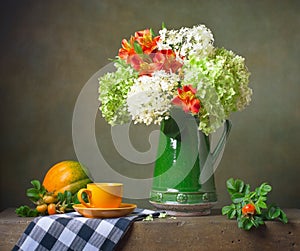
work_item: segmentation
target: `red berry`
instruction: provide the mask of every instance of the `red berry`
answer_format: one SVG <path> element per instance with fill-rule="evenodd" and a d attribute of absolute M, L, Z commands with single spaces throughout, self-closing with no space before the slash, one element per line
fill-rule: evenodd
<path fill-rule="evenodd" d="M 242 209 L 242 214 L 245 215 L 254 215 L 256 211 L 255 206 L 253 204 L 249 203 L 250 204 L 246 204 Z"/>

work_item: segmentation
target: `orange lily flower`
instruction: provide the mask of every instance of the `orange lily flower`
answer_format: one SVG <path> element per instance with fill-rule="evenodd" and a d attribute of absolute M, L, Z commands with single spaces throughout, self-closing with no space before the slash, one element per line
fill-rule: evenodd
<path fill-rule="evenodd" d="M 157 42 L 160 38 L 161 37 L 157 36 L 153 38 L 150 29 L 146 29 L 142 31 L 135 32 L 135 40 L 140 44 L 142 49 L 145 54 L 149 54 L 151 53 L 157 49 Z"/>
<path fill-rule="evenodd" d="M 125 39 L 122 40 L 122 48 L 119 49 L 119 54 L 118 54 L 121 59 L 126 60 L 128 56 L 130 56 L 136 54 L 134 48 L 134 44 L 135 38 L 132 36 L 131 35 L 130 42 L 129 42 Z"/>
<path fill-rule="evenodd" d="M 174 51 L 172 50 L 163 50 L 156 52 L 154 57 L 153 60 L 154 63 L 157 63 L 162 65 L 162 69 L 168 72 L 170 71 L 174 73 L 183 66 L 182 65 L 182 64 L 176 60 L 176 55 Z"/>
<path fill-rule="evenodd" d="M 146 29 L 144 30 L 135 32 L 135 35 L 131 37 L 129 42 L 125 39 L 122 40 L 122 48 L 119 49 L 119 57 L 124 60 L 129 64 L 136 70 L 138 71 L 140 76 L 143 75 L 147 75 L 151 76 L 154 71 L 163 70 L 167 72 L 175 72 L 182 67 L 182 64 L 177 61 L 175 52 L 171 50 L 167 50 L 157 51 L 157 43 L 160 38 L 159 36 L 153 37 L 150 29 Z M 140 46 L 140 51 L 136 51 L 137 47 L 135 46 Z M 136 42 L 139 45 L 135 45 Z"/>
<path fill-rule="evenodd" d="M 198 114 L 200 109 L 200 101 L 195 95 L 197 90 L 190 85 L 186 85 L 181 88 L 183 89 L 178 88 L 178 95 L 173 99 L 172 103 L 175 105 L 181 106 L 184 111 L 186 112 L 190 112 L 195 115 L 196 114 Z"/>

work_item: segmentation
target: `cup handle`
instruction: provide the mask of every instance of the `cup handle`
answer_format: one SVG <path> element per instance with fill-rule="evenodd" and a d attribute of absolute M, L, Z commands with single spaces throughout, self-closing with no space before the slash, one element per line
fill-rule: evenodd
<path fill-rule="evenodd" d="M 82 196 L 83 192 L 84 194 L 85 192 L 88 197 L 89 203 L 91 200 L 91 198 L 92 194 L 90 190 L 83 188 L 79 190 L 77 194 L 77 197 L 80 203 L 86 207 L 91 208 L 92 206 L 88 204 L 83 200 Z"/>

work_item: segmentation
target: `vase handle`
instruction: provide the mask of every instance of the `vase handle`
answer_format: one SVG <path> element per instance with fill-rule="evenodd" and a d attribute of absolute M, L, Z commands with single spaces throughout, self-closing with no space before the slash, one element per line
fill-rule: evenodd
<path fill-rule="evenodd" d="M 231 129 L 232 124 L 231 123 L 229 120 L 225 120 L 224 127 L 222 134 L 217 145 L 214 150 L 211 154 L 212 160 L 212 162 L 214 165 L 219 155 L 223 149 L 225 145 L 227 139 Z"/>
<path fill-rule="evenodd" d="M 216 168 L 215 166 L 218 158 L 224 147 L 231 128 L 231 122 L 227 119 L 224 124 L 222 135 L 221 135 L 217 145 L 212 153 L 209 153 L 200 174 L 199 179 L 199 184 L 201 184 L 203 189 L 205 190 L 205 186 L 211 187 L 212 185 L 211 183 L 215 184 L 214 183 L 213 174 Z"/>

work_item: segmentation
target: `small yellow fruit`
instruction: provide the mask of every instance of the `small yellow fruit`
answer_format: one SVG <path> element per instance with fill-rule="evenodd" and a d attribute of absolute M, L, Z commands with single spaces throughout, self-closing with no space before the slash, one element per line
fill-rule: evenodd
<path fill-rule="evenodd" d="M 43 197 L 43 201 L 47 204 L 49 204 L 57 202 L 57 197 L 55 196 L 50 195 L 46 195 Z"/>
<path fill-rule="evenodd" d="M 46 204 L 42 204 L 37 206 L 36 205 L 36 210 L 40 213 L 45 213 L 48 207 Z"/>

